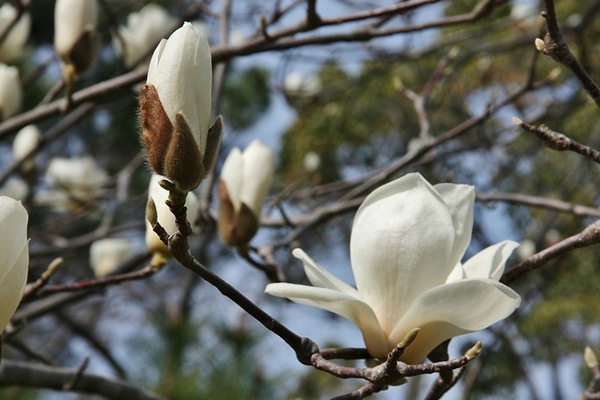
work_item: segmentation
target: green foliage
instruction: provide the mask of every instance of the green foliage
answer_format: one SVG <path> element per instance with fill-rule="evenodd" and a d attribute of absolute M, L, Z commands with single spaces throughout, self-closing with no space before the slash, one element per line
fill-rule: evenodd
<path fill-rule="evenodd" d="M 256 122 L 269 106 L 271 101 L 271 94 L 268 83 L 269 77 L 269 73 L 266 69 L 256 66 L 249 67 L 241 70 L 236 69 L 235 65 L 229 69 L 225 83 L 223 93 L 222 111 L 226 122 L 230 126 L 235 130 L 241 130 L 249 127 Z"/>

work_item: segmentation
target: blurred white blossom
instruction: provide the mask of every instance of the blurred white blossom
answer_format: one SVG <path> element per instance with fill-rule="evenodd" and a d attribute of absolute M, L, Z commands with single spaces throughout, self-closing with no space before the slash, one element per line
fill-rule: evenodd
<path fill-rule="evenodd" d="M 55 5 L 54 18 L 54 46 L 57 53 L 64 63 L 64 75 L 67 83 L 71 83 L 75 76 L 82 74 L 90 69 L 95 61 L 99 47 L 99 39 L 96 30 L 98 8 L 96 0 L 57 0 Z"/>
<path fill-rule="evenodd" d="M 42 139 L 39 129 L 34 125 L 27 125 L 20 130 L 15 137 L 12 148 L 13 156 L 16 161 L 25 160 L 21 162 L 21 171 L 26 174 L 30 172 L 35 168 L 36 160 L 36 155 L 28 156 L 40 143 Z"/>
<path fill-rule="evenodd" d="M 79 158 L 54 158 L 50 161 L 46 174 L 48 182 L 59 192 L 64 193 L 67 197 L 77 201 L 90 201 L 97 198 L 103 193 L 104 187 L 108 180 L 108 174 L 102 169 L 97 164 L 93 157 L 89 156 L 84 156 Z"/>
<path fill-rule="evenodd" d="M 23 94 L 18 70 L 16 67 L 10 66 L 0 63 L 0 120 L 4 120 L 17 114 L 21 110 Z"/>
<path fill-rule="evenodd" d="M 124 238 L 105 238 L 93 242 L 90 247 L 89 255 L 90 259 L 89 261 L 96 277 L 104 277 L 114 272 L 120 266 L 132 258 L 136 253 L 136 249 L 132 239 Z"/>
<path fill-rule="evenodd" d="M 146 62 L 149 62 L 150 56 L 149 51 L 157 45 L 160 40 L 172 32 L 177 25 L 178 21 L 175 17 L 170 15 L 165 9 L 157 4 L 152 3 L 145 6 L 137 12 L 133 12 L 128 15 L 126 25 L 119 27 L 118 30 L 119 35 L 113 38 L 113 43 L 117 51 L 123 56 L 125 65 L 129 67 L 140 61 L 143 56 L 148 54 Z"/>
<path fill-rule="evenodd" d="M 28 12 L 24 12 L 0 45 L 0 62 L 11 62 L 21 57 L 24 51 L 26 43 L 29 37 L 31 26 L 31 18 Z M 16 9 L 9 3 L 5 3 L 0 8 L 0 32 L 2 32 L 10 25 L 17 15 Z"/>

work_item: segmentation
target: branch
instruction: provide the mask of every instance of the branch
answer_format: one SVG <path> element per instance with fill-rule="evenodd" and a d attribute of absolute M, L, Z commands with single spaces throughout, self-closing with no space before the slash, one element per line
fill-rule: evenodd
<path fill-rule="evenodd" d="M 600 151 L 594 149 L 586 145 L 580 143 L 570 138 L 564 134 L 554 131 L 544 124 L 537 126 L 526 123 L 516 117 L 513 117 L 513 122 L 517 125 L 529 132 L 536 134 L 539 138 L 543 140 L 545 146 L 556 151 L 571 151 L 584 156 L 599 164 L 600 164 Z"/>
<path fill-rule="evenodd" d="M 550 56 L 557 62 L 569 68 L 581 83 L 590 96 L 600 108 L 600 88 L 589 75 L 578 61 L 570 49 L 561 32 L 557 20 L 557 16 L 553 0 L 544 0 L 545 4 L 545 12 L 542 14 L 545 18 L 548 31 L 543 40 L 539 39 L 536 40 L 536 47 L 543 53 Z"/>
<path fill-rule="evenodd" d="M 477 193 L 475 198 L 479 201 L 484 203 L 493 202 L 503 202 L 542 208 L 555 211 L 568 213 L 576 216 L 600 218 L 600 209 L 571 203 L 560 200 L 518 193 Z"/>
<path fill-rule="evenodd" d="M 527 273 L 544 266 L 548 262 L 572 251 L 578 248 L 586 247 L 595 244 L 600 243 L 600 220 L 588 226 L 580 233 L 567 238 L 537 253 L 525 260 L 519 263 L 503 274 L 501 282 L 508 285 Z"/>
<path fill-rule="evenodd" d="M 136 387 L 124 381 L 85 372 L 80 368 L 51 367 L 32 363 L 7 360 L 3 360 L 0 364 L 0 386 L 19 386 L 31 388 L 43 388 L 61 391 L 65 390 L 65 385 L 71 384 L 70 390 L 78 392 L 100 395 L 110 399 L 151 400 L 165 399 L 158 395 Z"/>

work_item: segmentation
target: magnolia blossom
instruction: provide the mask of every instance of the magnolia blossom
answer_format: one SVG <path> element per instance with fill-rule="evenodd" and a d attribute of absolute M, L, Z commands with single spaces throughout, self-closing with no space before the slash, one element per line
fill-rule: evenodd
<path fill-rule="evenodd" d="M 105 238 L 93 242 L 90 248 L 89 257 L 89 261 L 96 277 L 102 277 L 112 273 L 121 265 L 132 258 L 135 254 L 135 246 L 131 239 L 123 238 Z"/>
<path fill-rule="evenodd" d="M 28 216 L 27 212 L 20 202 L 8 197 L 0 196 L 0 229 L 2 240 L 0 244 L 1 248 L 0 255 L 0 333 L 5 328 L 20 302 L 27 279 L 29 260 L 27 232 L 27 226 Z"/>
<path fill-rule="evenodd" d="M 0 120 L 4 120 L 18 113 L 21 109 L 23 93 L 19 77 L 19 73 L 17 68 L 0 63 Z"/>
<path fill-rule="evenodd" d="M 32 151 L 38 147 L 42 139 L 41 133 L 35 125 L 27 125 L 18 132 L 13 142 L 13 156 L 17 161 L 21 161 L 21 172 L 26 173 L 31 172 L 35 167 L 36 160 L 35 155 L 31 156 Z"/>
<path fill-rule="evenodd" d="M 258 140 L 254 140 L 243 153 L 237 147 L 232 150 L 225 161 L 222 169 L 219 187 L 220 206 L 219 227 L 221 238 L 228 244 L 238 246 L 247 244 L 257 232 L 259 226 L 262 207 L 272 183 L 274 172 L 274 157 L 272 151 Z"/>
<path fill-rule="evenodd" d="M 168 234 L 172 234 L 176 232 L 177 228 L 174 216 L 168 207 L 165 203 L 169 196 L 169 192 L 159 185 L 159 181 L 166 178 L 156 174 L 151 177 L 149 188 L 149 199 L 152 199 L 155 205 L 157 213 L 157 222 L 165 229 Z M 159 253 L 166 256 L 170 254 L 166 245 L 160 239 L 153 229 L 147 218 L 146 220 L 146 231 L 145 238 L 148 249 L 153 253 Z M 187 218 L 191 225 L 196 221 L 198 214 L 198 200 L 196 196 L 193 192 L 188 192 L 185 205 L 187 209 Z"/>
<path fill-rule="evenodd" d="M 124 64 L 129 67 L 140 61 L 143 56 L 164 37 L 174 29 L 177 24 L 177 19 L 169 14 L 164 8 L 156 4 L 151 3 L 142 8 L 139 12 L 130 13 L 127 18 L 127 24 L 118 29 L 120 39 L 114 37 L 113 42 L 116 48 L 122 55 L 124 59 Z"/>
<path fill-rule="evenodd" d="M 99 48 L 98 37 L 96 30 L 97 18 L 98 13 L 96 0 L 57 0 L 55 5 L 54 20 L 55 31 L 54 34 L 54 45 L 57 53 L 63 61 L 65 65 L 65 78 L 71 80 L 74 75 L 79 75 L 90 69 L 94 62 Z"/>
<path fill-rule="evenodd" d="M 52 186 L 60 192 L 63 192 L 79 201 L 89 201 L 95 199 L 102 193 L 104 185 L 108 182 L 108 177 L 107 173 L 97 165 L 93 157 L 89 156 L 84 156 L 80 158 L 52 158 L 47 169 L 47 179 Z"/>
<path fill-rule="evenodd" d="M 342 315 L 352 321 L 360 328 L 368 350 L 373 357 L 384 358 L 413 328 L 421 328 L 417 338 L 406 350 L 401 360 L 408 363 L 418 363 L 437 345 L 454 336 L 483 329 L 511 314 L 520 305 L 520 296 L 510 288 L 498 282 L 503 272 L 507 259 L 518 244 L 511 241 L 505 241 L 486 248 L 462 264 L 461 260 L 470 242 L 473 220 L 474 188 L 466 185 L 446 184 L 430 185 L 420 174 L 412 173 L 378 188 L 368 196 L 358 210 L 353 223 L 350 245 L 351 262 L 357 288 L 353 287 L 336 278 L 316 263 L 302 249 L 295 249 L 292 254 L 303 261 L 306 274 L 313 286 L 279 283 L 267 285 L 266 292 L 275 296 L 286 297 L 298 303 L 314 306 Z"/>
<path fill-rule="evenodd" d="M 7 35 L 0 45 L 0 62 L 10 62 L 19 58 L 22 54 L 30 33 L 31 25 L 31 16 L 27 13 L 23 13 Z M 0 8 L 0 32 L 3 32 L 14 20 L 17 14 L 16 10 L 10 3 L 5 3 Z"/>
<path fill-rule="evenodd" d="M 30 190 L 29 185 L 25 181 L 17 177 L 15 177 L 8 180 L 0 189 L 0 196 L 5 196 L 21 201 L 26 199 L 29 194 Z"/>
<path fill-rule="evenodd" d="M 154 52 L 149 67 L 147 82 L 140 94 L 140 112 L 144 145 L 146 149 L 149 163 L 155 172 L 164 176 L 174 182 L 179 189 L 186 191 L 193 190 L 214 166 L 221 137 L 221 119 L 210 129 L 212 77 L 211 55 L 207 39 L 202 31 L 194 29 L 193 25 L 187 22 L 170 36 L 168 40 L 162 40 Z"/>

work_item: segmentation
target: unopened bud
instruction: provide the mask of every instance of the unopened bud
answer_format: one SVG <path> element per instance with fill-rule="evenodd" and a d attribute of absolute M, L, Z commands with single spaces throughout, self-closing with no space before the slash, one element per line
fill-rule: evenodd
<path fill-rule="evenodd" d="M 57 53 L 65 64 L 63 73 L 67 84 L 72 83 L 73 79 L 89 70 L 94 63 L 100 46 L 98 34 L 96 30 L 97 18 L 97 5 L 96 0 L 57 0 L 54 13 L 55 25 L 54 45 Z"/>
<path fill-rule="evenodd" d="M 594 352 L 590 347 L 586 347 L 584 351 L 584 360 L 587 366 L 591 369 L 592 369 L 598 366 L 598 361 L 597 357 Z"/>
<path fill-rule="evenodd" d="M 271 185 L 274 172 L 274 158 L 271 150 L 259 141 L 254 140 L 243 153 L 238 148 L 234 148 L 227 157 L 222 169 L 218 192 L 220 200 L 219 230 L 222 240 L 227 244 L 240 247 L 248 243 L 256 233 L 259 227 L 262 207 Z"/>
<path fill-rule="evenodd" d="M 195 30 L 189 22 L 185 24 L 173 33 L 168 40 L 162 40 L 156 49 L 150 62 L 147 83 L 140 93 L 140 112 L 143 142 L 148 156 L 149 163 L 155 173 L 163 175 L 176 184 L 180 191 L 190 191 L 196 188 L 204 177 L 211 171 L 216 159 L 222 133 L 222 122 L 220 118 L 210 127 L 212 75 L 210 48 L 203 32 Z"/>

